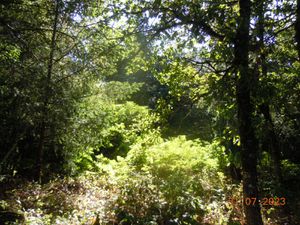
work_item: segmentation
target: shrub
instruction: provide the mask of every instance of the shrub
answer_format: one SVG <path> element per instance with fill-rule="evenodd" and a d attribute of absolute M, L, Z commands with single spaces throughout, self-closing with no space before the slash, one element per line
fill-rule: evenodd
<path fill-rule="evenodd" d="M 144 147 L 140 145 L 133 146 L 127 157 L 119 160 L 119 163 L 115 164 L 116 174 L 118 178 L 118 184 L 122 194 L 118 198 L 116 210 L 119 222 L 125 224 L 131 223 L 138 224 L 198 224 L 204 221 L 213 220 L 218 223 L 222 220 L 226 220 L 226 215 L 222 216 L 220 210 L 224 208 L 225 196 L 223 189 L 226 184 L 224 176 L 221 170 L 222 164 L 226 163 L 226 158 L 222 148 L 216 143 L 210 144 L 202 142 L 198 140 L 186 140 L 185 136 L 181 136 L 164 142 L 161 140 L 156 144 Z M 216 217 L 216 211 L 219 217 Z M 211 217 L 212 213 L 215 217 Z"/>

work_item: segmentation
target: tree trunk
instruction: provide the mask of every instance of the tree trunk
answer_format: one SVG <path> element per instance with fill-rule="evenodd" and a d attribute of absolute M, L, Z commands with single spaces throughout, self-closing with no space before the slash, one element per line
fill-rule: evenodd
<path fill-rule="evenodd" d="M 43 172 L 43 164 L 45 140 L 45 135 L 47 127 L 47 122 L 49 115 L 49 102 L 51 86 L 51 81 L 53 69 L 54 56 L 56 41 L 56 37 L 58 21 L 59 9 L 59 0 L 55 0 L 55 12 L 52 30 L 52 34 L 50 46 L 50 50 L 48 62 L 47 74 L 46 81 L 44 85 L 44 91 L 43 95 L 44 99 L 42 113 L 41 125 L 40 130 L 40 136 L 38 145 L 37 164 L 37 176 L 38 180 L 41 184 L 42 180 Z"/>
<path fill-rule="evenodd" d="M 240 14 L 238 27 L 235 42 L 235 64 L 238 72 L 236 92 L 237 104 L 238 112 L 239 132 L 241 140 L 241 152 L 243 188 L 243 195 L 244 199 L 249 198 L 255 198 L 258 200 L 257 173 L 257 159 L 258 143 L 255 134 L 252 121 L 252 117 L 254 110 L 251 101 L 251 82 L 253 82 L 253 76 L 249 70 L 249 34 L 250 26 L 251 4 L 250 0 L 239 0 L 240 10 L 239 9 Z M 248 205 L 244 204 L 244 210 L 247 225 L 263 225 L 259 203 L 257 200 L 254 205 Z"/>

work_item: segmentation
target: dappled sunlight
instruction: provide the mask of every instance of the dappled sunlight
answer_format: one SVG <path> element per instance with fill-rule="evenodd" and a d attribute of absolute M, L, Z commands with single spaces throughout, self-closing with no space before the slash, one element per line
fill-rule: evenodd
<path fill-rule="evenodd" d="M 300 1 L 232 0 L 203 1 L 199 0 L 109 0 L 105 1 L 69 0 L 15 0 L 0 2 L 0 224 L 67 225 L 132 225 L 271 225 L 300 223 L 300 96 Z"/>

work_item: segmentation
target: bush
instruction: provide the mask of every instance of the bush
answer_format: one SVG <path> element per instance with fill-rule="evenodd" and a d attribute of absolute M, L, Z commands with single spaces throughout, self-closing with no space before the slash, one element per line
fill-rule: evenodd
<path fill-rule="evenodd" d="M 219 223 L 226 220 L 226 212 L 222 217 L 220 210 L 224 209 L 225 196 L 223 189 L 226 184 L 223 173 L 221 172 L 222 164 L 226 163 L 226 158 L 222 148 L 216 143 L 211 144 L 203 143 L 198 140 L 188 140 L 183 136 L 163 142 L 162 140 L 158 143 L 151 146 L 144 147 L 140 145 L 133 146 L 127 157 L 118 161 L 115 165 L 116 174 L 118 178 L 118 184 L 122 194 L 118 198 L 116 210 L 119 222 L 123 224 L 197 224 L 206 221 Z M 215 217 L 217 212 L 219 217 Z M 210 216 L 214 213 L 214 217 Z"/>

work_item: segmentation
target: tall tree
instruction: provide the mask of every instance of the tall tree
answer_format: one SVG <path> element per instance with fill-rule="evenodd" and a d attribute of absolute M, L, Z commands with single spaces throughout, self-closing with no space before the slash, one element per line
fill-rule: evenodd
<path fill-rule="evenodd" d="M 54 4 L 54 15 L 52 31 L 51 40 L 49 48 L 50 49 L 48 61 L 47 71 L 46 78 L 44 84 L 44 94 L 43 92 L 44 98 L 43 105 L 41 115 L 42 115 L 41 122 L 40 138 L 38 146 L 37 168 L 37 176 L 39 180 L 40 184 L 41 183 L 43 174 L 43 159 L 44 155 L 45 133 L 48 125 L 47 122 L 48 116 L 49 98 L 51 94 L 50 91 L 50 86 L 52 78 L 53 68 L 54 59 L 54 55 L 56 44 L 57 29 L 58 24 L 60 4 L 60 0 L 56 0 Z"/>
<path fill-rule="evenodd" d="M 223 1 L 208 3 L 200 1 L 184 1 L 164 2 L 160 1 L 148 2 L 135 6 L 131 5 L 126 8 L 132 9 L 128 14 L 138 18 L 142 25 L 138 28 L 142 28 L 151 35 L 156 35 L 159 33 L 177 41 L 178 36 L 183 33 L 182 37 L 191 35 L 195 37 L 199 44 L 207 42 L 203 47 L 202 53 L 195 57 L 199 64 L 206 66 L 210 70 L 204 69 L 199 70 L 201 74 L 215 74 L 226 78 L 233 67 L 236 72 L 236 86 L 235 90 L 238 115 L 238 125 L 241 144 L 241 157 L 243 173 L 243 188 L 244 198 L 254 198 L 258 199 L 257 157 L 259 148 L 257 139 L 255 135 L 253 118 L 255 109 L 252 101 L 254 78 L 249 65 L 250 45 L 251 0 L 239 0 L 238 20 L 236 20 L 230 13 L 236 14 L 236 2 L 231 2 Z M 257 200 L 254 205 L 244 206 L 247 224 L 260 225 L 262 221 L 259 202 Z M 145 15 L 150 15 L 156 18 L 156 22 L 153 27 L 149 26 L 148 19 L 145 19 Z M 184 54 L 178 53 L 179 57 L 184 57 Z M 224 21 L 229 22 L 224 25 Z M 230 60 L 221 60 L 225 58 Z"/>
<path fill-rule="evenodd" d="M 258 199 L 257 172 L 257 168 L 258 140 L 256 139 L 253 124 L 253 117 L 254 109 L 251 100 L 251 88 L 253 80 L 252 74 L 249 68 L 249 44 L 250 40 L 249 36 L 250 26 L 251 4 L 251 0 L 239 0 L 239 11 L 240 15 L 238 21 L 238 26 L 235 41 L 235 59 L 234 63 L 237 68 L 237 85 L 236 87 L 239 128 L 239 132 L 241 140 L 241 144 L 242 156 L 241 155 L 242 165 L 243 193 L 244 199 L 249 198 L 254 198 Z M 263 225 L 261 214 L 258 200 L 254 205 L 245 205 L 245 212 L 246 220 L 248 225 Z"/>
<path fill-rule="evenodd" d="M 59 1 L 12 1 L 1 5 L 1 21 L 0 25 L 1 51 L 0 59 L 1 67 L 1 89 L 0 93 L 1 101 L 1 137 L 0 141 L 3 151 L 1 151 L 1 172 L 10 173 L 15 171 L 19 174 L 37 178 L 41 176 L 43 165 L 51 166 L 53 170 L 58 169 L 59 165 L 52 167 L 55 163 L 60 164 L 64 154 L 59 138 L 60 133 L 64 132 L 70 122 L 68 118 L 74 112 L 75 98 L 82 93 L 77 75 L 81 72 L 85 62 L 82 56 L 85 50 L 80 44 L 78 24 L 71 15 L 82 10 L 83 4 L 77 1 L 70 3 Z M 42 157 L 45 152 L 48 157 Z"/>

